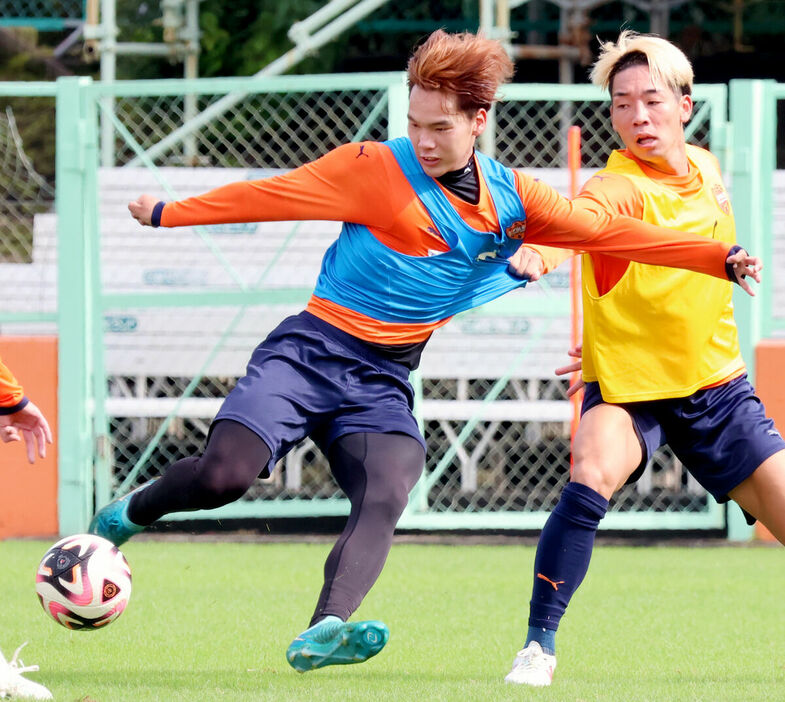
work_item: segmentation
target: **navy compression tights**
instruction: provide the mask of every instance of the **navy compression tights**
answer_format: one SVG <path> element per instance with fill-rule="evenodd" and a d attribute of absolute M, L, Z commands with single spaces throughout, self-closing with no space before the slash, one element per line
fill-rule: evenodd
<path fill-rule="evenodd" d="M 335 615 L 345 620 L 355 611 L 380 574 L 391 546 L 395 524 L 407 503 L 408 494 L 420 476 L 424 463 L 424 451 L 419 441 L 405 434 L 356 433 L 345 435 L 332 443 L 328 457 L 333 476 L 350 501 L 351 509 L 346 525 L 325 563 L 323 587 L 312 620 L 312 624 L 328 615 Z M 137 524 L 148 525 L 170 512 L 214 508 L 240 499 L 270 460 L 270 450 L 257 434 L 241 424 L 230 420 L 221 420 L 214 425 L 203 456 L 185 458 L 173 464 L 160 479 L 132 497 L 128 517 Z"/>

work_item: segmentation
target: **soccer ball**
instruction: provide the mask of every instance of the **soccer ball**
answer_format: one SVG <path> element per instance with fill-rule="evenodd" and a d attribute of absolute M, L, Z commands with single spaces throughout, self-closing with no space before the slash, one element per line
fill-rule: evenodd
<path fill-rule="evenodd" d="M 81 534 L 62 539 L 53 545 L 45 554 L 38 568 L 36 576 L 36 592 L 45 611 L 59 624 L 73 630 L 92 630 L 104 627 L 119 617 L 127 605 L 131 592 L 131 571 L 125 558 L 115 545 L 103 538 L 92 534 Z"/>

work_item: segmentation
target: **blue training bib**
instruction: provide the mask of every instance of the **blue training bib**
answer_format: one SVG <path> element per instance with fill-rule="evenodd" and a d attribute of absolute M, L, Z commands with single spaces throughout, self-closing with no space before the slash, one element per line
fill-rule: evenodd
<path fill-rule="evenodd" d="M 392 152 L 405 176 L 430 216 L 436 229 L 448 245 L 449 251 L 426 257 L 411 256 L 397 252 L 384 245 L 363 225 L 345 223 L 340 235 L 325 254 L 314 294 L 377 320 L 398 323 L 433 323 L 482 304 L 527 283 L 508 272 L 507 260 L 521 244 L 521 239 L 510 239 L 505 232 L 523 226 L 526 216 L 512 171 L 479 152 L 474 152 L 498 216 L 500 228 L 493 232 L 482 232 L 471 227 L 460 217 L 436 181 L 422 170 L 409 138 L 400 138 L 384 143 Z"/>

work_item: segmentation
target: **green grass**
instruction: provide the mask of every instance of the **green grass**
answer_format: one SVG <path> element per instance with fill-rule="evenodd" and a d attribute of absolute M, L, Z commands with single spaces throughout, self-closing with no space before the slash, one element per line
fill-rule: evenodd
<path fill-rule="evenodd" d="M 287 665 L 283 654 L 291 639 L 306 626 L 320 588 L 322 568 L 330 544 L 180 543 L 138 540 L 123 547 L 133 570 L 134 590 L 128 610 L 106 630 L 87 633 L 62 629 L 44 614 L 34 593 L 34 570 L 49 544 L 32 541 L 0 542 L 0 646 L 7 656 L 22 641 L 30 641 L 21 658 L 42 668 L 29 676 L 49 686 L 58 701 L 139 702 L 287 700 L 309 702 L 345 700 L 458 701 L 526 700 L 593 701 L 673 700 L 748 701 L 785 699 L 785 618 L 781 609 L 785 559 L 780 548 L 762 547 L 658 548 L 598 547 L 588 576 L 561 627 L 558 638 L 558 667 L 552 688 L 531 689 L 505 685 L 502 680 L 523 640 L 530 592 L 533 548 L 521 546 L 471 546 L 395 545 L 382 576 L 354 618 L 380 618 L 390 626 L 391 641 L 379 656 L 362 665 L 327 668 L 300 676 Z"/>

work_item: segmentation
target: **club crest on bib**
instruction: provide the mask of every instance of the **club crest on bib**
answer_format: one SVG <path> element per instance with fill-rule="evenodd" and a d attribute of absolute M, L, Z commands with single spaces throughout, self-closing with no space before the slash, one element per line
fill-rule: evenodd
<path fill-rule="evenodd" d="M 718 205 L 725 215 L 730 215 L 730 203 L 728 195 L 723 186 L 719 184 L 712 185 L 712 192 Z"/>
<path fill-rule="evenodd" d="M 505 231 L 506 236 L 511 239 L 523 239 L 525 234 L 526 228 L 526 220 L 520 220 L 513 223 L 506 228 Z"/>

